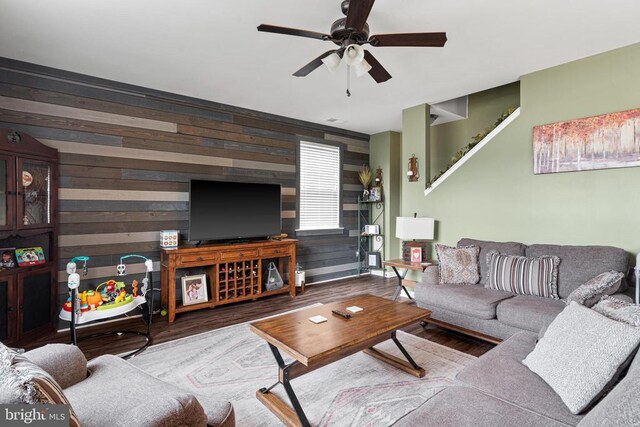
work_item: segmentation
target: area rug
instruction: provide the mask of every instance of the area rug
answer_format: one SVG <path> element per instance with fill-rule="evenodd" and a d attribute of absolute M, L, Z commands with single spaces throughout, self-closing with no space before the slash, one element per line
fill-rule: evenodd
<path fill-rule="evenodd" d="M 311 424 L 315 426 L 388 426 L 418 407 L 444 387 L 452 384 L 456 373 L 477 358 L 406 333 L 398 332 L 398 338 L 417 363 L 428 372 L 423 379 L 416 378 L 363 353 L 358 353 L 293 380 L 292 385 Z M 247 322 L 150 347 L 130 362 L 151 375 L 197 394 L 207 395 L 216 399 L 231 401 L 235 407 L 237 426 L 281 426 L 280 421 L 255 398 L 256 390 L 272 385 L 277 379 L 277 365 L 266 343 L 251 332 Z M 375 346 L 398 357 L 403 356 L 391 340 Z M 288 401 L 281 385 L 272 391 Z"/>

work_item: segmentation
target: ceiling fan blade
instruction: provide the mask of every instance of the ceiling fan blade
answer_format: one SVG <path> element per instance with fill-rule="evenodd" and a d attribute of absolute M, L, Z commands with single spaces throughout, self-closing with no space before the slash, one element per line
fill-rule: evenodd
<path fill-rule="evenodd" d="M 348 10 L 345 27 L 347 28 L 353 28 L 358 31 L 362 30 L 367 20 L 375 1 L 376 0 L 350 0 Z"/>
<path fill-rule="evenodd" d="M 322 60 L 326 57 L 334 53 L 340 54 L 339 50 L 331 50 L 322 54 L 300 69 L 293 74 L 293 76 L 300 77 L 305 77 L 313 71 L 322 65 L 323 65 Z"/>
<path fill-rule="evenodd" d="M 257 31 L 266 32 L 289 35 L 304 37 L 322 40 L 330 40 L 332 36 L 317 32 L 292 28 L 270 25 L 266 24 L 262 24 L 257 27 Z"/>
<path fill-rule="evenodd" d="M 393 34 L 388 34 L 372 35 L 369 41 L 371 45 L 378 47 L 443 47 L 447 41 L 446 32 L 436 32 L 434 33 L 415 33 Z"/>
<path fill-rule="evenodd" d="M 392 77 L 387 71 L 377 60 L 369 51 L 365 51 L 365 56 L 364 58 L 367 62 L 372 67 L 369 73 L 377 83 L 382 83 L 392 78 Z"/>

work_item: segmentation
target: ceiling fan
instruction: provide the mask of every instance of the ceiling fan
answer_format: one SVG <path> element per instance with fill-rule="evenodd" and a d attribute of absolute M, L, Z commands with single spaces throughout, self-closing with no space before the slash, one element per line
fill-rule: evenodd
<path fill-rule="evenodd" d="M 331 27 L 330 34 L 278 26 L 263 24 L 257 27 L 258 31 L 274 33 L 304 37 L 333 42 L 338 48 L 325 52 L 293 74 L 297 77 L 305 77 L 324 63 L 332 70 L 338 66 L 343 58 L 347 65 L 354 67 L 356 75 L 360 76 L 368 72 L 377 83 L 383 83 L 392 77 L 370 52 L 363 49 L 363 45 L 369 45 L 375 47 L 443 47 L 447 40 L 446 33 L 442 32 L 424 33 L 406 33 L 370 35 L 367 21 L 375 0 L 344 0 L 341 4 L 342 13 L 347 17 L 336 20 Z"/>

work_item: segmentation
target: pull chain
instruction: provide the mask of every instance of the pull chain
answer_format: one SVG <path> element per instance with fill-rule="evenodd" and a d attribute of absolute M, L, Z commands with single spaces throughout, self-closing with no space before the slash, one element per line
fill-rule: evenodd
<path fill-rule="evenodd" d="M 348 64 L 346 68 L 347 70 L 347 88 L 346 93 L 347 97 L 349 97 L 351 96 L 350 87 L 350 67 Z"/>

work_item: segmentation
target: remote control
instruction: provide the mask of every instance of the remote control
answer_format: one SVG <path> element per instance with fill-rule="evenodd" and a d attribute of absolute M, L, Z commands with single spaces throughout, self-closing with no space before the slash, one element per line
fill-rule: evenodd
<path fill-rule="evenodd" d="M 337 310 L 332 310 L 332 312 L 333 314 L 341 317 L 345 319 L 349 319 L 351 318 L 351 314 L 347 313 Z"/>

